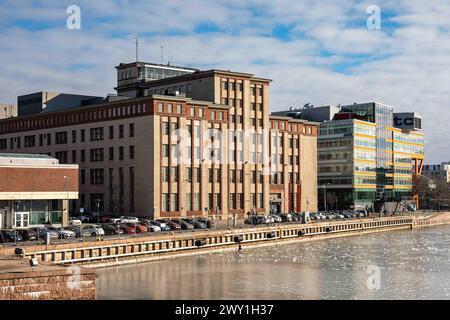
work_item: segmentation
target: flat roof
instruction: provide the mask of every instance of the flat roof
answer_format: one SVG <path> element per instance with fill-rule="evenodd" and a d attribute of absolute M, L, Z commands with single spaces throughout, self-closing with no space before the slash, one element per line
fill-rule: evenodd
<path fill-rule="evenodd" d="M 24 154 L 6 153 L 0 153 L 0 158 L 17 158 L 36 159 L 56 159 L 52 157 L 47 155 L 39 154 Z"/>

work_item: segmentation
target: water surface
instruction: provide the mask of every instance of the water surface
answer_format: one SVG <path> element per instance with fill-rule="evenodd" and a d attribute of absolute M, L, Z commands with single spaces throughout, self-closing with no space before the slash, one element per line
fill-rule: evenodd
<path fill-rule="evenodd" d="M 274 246 L 254 248 L 231 252 L 190 257 L 103 269 L 98 270 L 97 289 L 98 299 L 310 299 L 450 299 L 450 225 L 416 230 L 404 230 L 358 236 L 301 243 L 283 244 Z M 379 268 L 380 272 L 379 290 L 375 282 L 369 282 L 373 285 L 368 288 L 367 281 L 372 274 L 367 272 L 370 265 L 369 271 Z"/>

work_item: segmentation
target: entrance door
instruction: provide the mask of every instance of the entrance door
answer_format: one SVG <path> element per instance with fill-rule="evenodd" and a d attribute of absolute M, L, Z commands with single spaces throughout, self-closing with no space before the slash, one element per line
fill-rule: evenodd
<path fill-rule="evenodd" d="M 16 228 L 27 228 L 29 225 L 29 212 L 16 212 L 15 215 L 15 224 Z"/>

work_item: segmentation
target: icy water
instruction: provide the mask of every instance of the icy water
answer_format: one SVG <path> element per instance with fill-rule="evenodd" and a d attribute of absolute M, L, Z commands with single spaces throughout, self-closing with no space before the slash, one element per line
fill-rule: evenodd
<path fill-rule="evenodd" d="M 309 243 L 283 244 L 220 254 L 214 254 L 104 269 L 100 269 L 97 281 L 97 299 L 450 299 L 450 226 L 443 226 L 418 230 L 397 231 L 344 238 L 315 241 Z"/>

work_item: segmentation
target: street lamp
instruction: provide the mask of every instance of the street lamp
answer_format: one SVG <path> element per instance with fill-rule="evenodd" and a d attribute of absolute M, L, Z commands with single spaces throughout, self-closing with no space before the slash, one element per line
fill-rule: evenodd
<path fill-rule="evenodd" d="M 69 178 L 66 176 L 62 177 L 65 179 L 66 183 L 66 192 L 67 204 L 66 207 L 68 217 L 69 215 Z"/>

